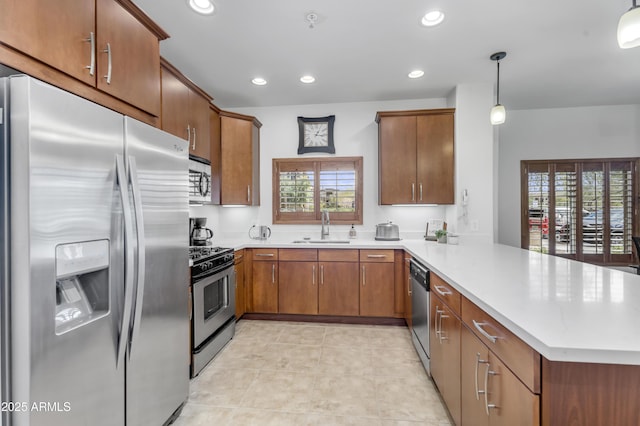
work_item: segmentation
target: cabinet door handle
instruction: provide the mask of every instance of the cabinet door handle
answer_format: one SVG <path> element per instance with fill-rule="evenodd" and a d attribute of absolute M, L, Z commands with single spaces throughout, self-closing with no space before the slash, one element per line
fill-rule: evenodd
<path fill-rule="evenodd" d="M 489 415 L 489 409 L 496 408 L 498 407 L 494 404 L 489 404 L 488 401 L 488 379 L 489 375 L 497 375 L 498 373 L 490 370 L 490 364 L 487 362 L 486 366 L 484 384 L 485 390 L 484 394 L 485 404 L 485 410 L 488 417 Z"/>
<path fill-rule="evenodd" d="M 382 254 L 369 254 L 368 253 L 367 258 L 386 258 L 386 255 Z"/>
<path fill-rule="evenodd" d="M 85 39 L 85 41 L 89 42 L 91 51 L 90 58 L 90 65 L 84 67 L 89 70 L 89 74 L 94 77 L 95 71 L 96 56 L 95 53 L 95 36 L 94 32 L 90 32 L 90 34 L 89 38 Z"/>
<path fill-rule="evenodd" d="M 275 284 L 275 264 L 276 263 L 272 264 L 272 283 Z"/>
<path fill-rule="evenodd" d="M 272 253 L 256 253 L 255 255 L 259 257 L 274 257 L 274 254 Z"/>
<path fill-rule="evenodd" d="M 110 85 L 111 81 L 112 73 L 112 55 L 111 50 L 110 43 L 106 43 L 106 49 L 103 50 L 103 53 L 107 53 L 108 60 L 107 75 L 104 76 L 105 79 L 107 84 Z"/>
<path fill-rule="evenodd" d="M 472 320 L 473 323 L 475 327 L 479 332 L 493 343 L 496 343 L 498 336 L 493 336 L 483 329 L 483 326 L 489 324 L 485 322 L 479 323 L 474 320 Z"/>
<path fill-rule="evenodd" d="M 478 385 L 478 376 L 479 364 L 488 364 L 488 361 L 480 359 L 480 353 L 476 353 L 475 375 L 474 378 L 475 383 L 475 387 L 476 399 L 479 400 L 479 395 L 481 394 L 485 394 L 486 392 L 486 387 L 485 390 L 479 390 Z"/>
<path fill-rule="evenodd" d="M 315 281 L 316 269 L 315 265 L 312 265 L 312 285 L 315 285 Z"/>
<path fill-rule="evenodd" d="M 411 284 L 411 279 L 409 276 L 408 283 L 408 296 L 411 296 L 412 295 Z"/>
<path fill-rule="evenodd" d="M 453 293 L 445 287 L 443 286 L 434 285 L 434 289 L 442 296 L 452 295 Z M 445 290 L 442 290 L 443 289 Z"/>
<path fill-rule="evenodd" d="M 365 267 L 363 264 L 362 269 L 362 281 L 363 281 L 362 285 L 365 286 L 366 284 L 366 280 Z"/>
<path fill-rule="evenodd" d="M 411 189 L 412 195 L 412 201 L 415 201 L 415 183 L 412 183 Z"/>
<path fill-rule="evenodd" d="M 419 185 L 419 187 L 420 201 L 424 200 L 423 199 L 423 186 L 421 182 Z"/>
<path fill-rule="evenodd" d="M 436 305 L 435 318 L 435 325 L 434 323 L 436 336 L 440 337 L 441 331 L 440 327 L 441 327 L 440 315 L 444 313 L 445 312 L 444 310 L 440 310 L 438 305 Z"/>
<path fill-rule="evenodd" d="M 251 190 L 249 184 L 247 187 L 247 202 L 250 203 L 251 201 Z"/>
<path fill-rule="evenodd" d="M 196 147 L 196 127 L 192 127 L 193 138 L 192 145 L 192 150 L 195 151 Z"/>
<path fill-rule="evenodd" d="M 324 265 L 320 265 L 320 284 L 323 285 L 324 285 Z"/>
<path fill-rule="evenodd" d="M 444 309 L 440 315 L 439 322 L 440 320 L 440 328 L 439 343 L 442 344 L 444 340 L 448 340 L 448 337 L 446 337 L 442 328 L 442 319 L 445 318 L 449 318 L 449 316 L 444 314 Z"/>
<path fill-rule="evenodd" d="M 190 145 L 191 139 L 191 128 L 189 124 L 188 124 L 186 129 L 187 135 L 187 140 Z"/>

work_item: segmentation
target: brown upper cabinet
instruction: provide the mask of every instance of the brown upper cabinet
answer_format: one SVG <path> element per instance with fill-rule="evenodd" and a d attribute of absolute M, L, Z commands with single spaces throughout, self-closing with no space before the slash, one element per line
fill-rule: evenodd
<path fill-rule="evenodd" d="M 212 97 L 194 84 L 172 65 L 161 57 L 162 93 L 162 129 L 188 141 L 190 155 L 209 161 L 211 160 L 210 119 L 210 104 Z"/>
<path fill-rule="evenodd" d="M 262 124 L 254 117 L 224 111 L 220 111 L 220 167 L 221 205 L 245 205 L 256 206 L 260 205 L 260 163 L 259 130 Z"/>
<path fill-rule="evenodd" d="M 399 204 L 454 204 L 454 109 L 377 112 L 376 118 L 379 128 L 379 205 Z"/>
<path fill-rule="evenodd" d="M 53 2 L 45 2 L 34 0 L 2 0 L 0 4 L 0 38 L 1 42 L 77 79 L 156 117 L 160 116 L 160 66 L 159 41 L 168 38 L 167 34 L 129 0 L 61 0 Z"/>

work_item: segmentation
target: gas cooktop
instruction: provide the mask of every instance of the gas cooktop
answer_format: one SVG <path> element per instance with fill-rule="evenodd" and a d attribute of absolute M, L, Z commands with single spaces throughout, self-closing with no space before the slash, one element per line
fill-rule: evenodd
<path fill-rule="evenodd" d="M 203 246 L 189 246 L 189 258 L 195 262 L 203 260 L 209 260 L 232 251 L 234 250 L 230 248 L 219 247 Z"/>

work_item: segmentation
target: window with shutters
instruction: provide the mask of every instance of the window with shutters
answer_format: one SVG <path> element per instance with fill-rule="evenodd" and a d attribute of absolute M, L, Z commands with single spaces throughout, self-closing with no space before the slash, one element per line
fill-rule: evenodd
<path fill-rule="evenodd" d="M 556 160 L 552 161 L 542 160 L 522 161 L 522 212 L 521 223 L 522 247 L 528 249 L 598 264 L 625 265 L 634 260 L 632 236 L 639 235 L 637 214 L 638 192 L 638 158 L 621 159 Z"/>
<path fill-rule="evenodd" d="M 313 158 L 273 159 L 273 224 L 313 224 L 321 222 L 321 213 L 324 209 L 329 212 L 331 224 L 362 224 L 362 157 L 320 157 Z"/>

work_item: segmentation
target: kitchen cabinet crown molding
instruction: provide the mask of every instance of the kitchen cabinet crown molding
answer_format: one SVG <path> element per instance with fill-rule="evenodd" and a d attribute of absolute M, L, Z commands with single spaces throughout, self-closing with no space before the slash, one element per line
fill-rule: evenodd
<path fill-rule="evenodd" d="M 228 111 L 221 110 L 220 112 L 220 116 L 223 117 L 227 117 L 232 118 L 249 121 L 252 121 L 254 125 L 258 128 L 262 128 L 262 123 L 255 117 L 242 114 Z"/>
<path fill-rule="evenodd" d="M 118 3 L 146 27 L 160 40 L 164 40 L 170 38 L 170 35 L 166 32 L 137 6 L 130 0 L 114 0 Z"/>
<path fill-rule="evenodd" d="M 197 85 L 191 80 L 187 77 L 178 69 L 162 56 L 160 58 L 160 63 L 161 67 L 165 69 L 169 72 L 181 82 L 199 95 L 206 99 L 210 103 L 214 98 Z M 220 111 L 218 108 L 214 106 L 216 110 Z"/>
<path fill-rule="evenodd" d="M 396 111 L 380 111 L 376 113 L 375 122 L 379 123 L 381 118 L 386 117 L 410 116 L 433 115 L 440 115 L 455 114 L 455 108 L 441 108 L 439 109 L 410 110 Z"/>

